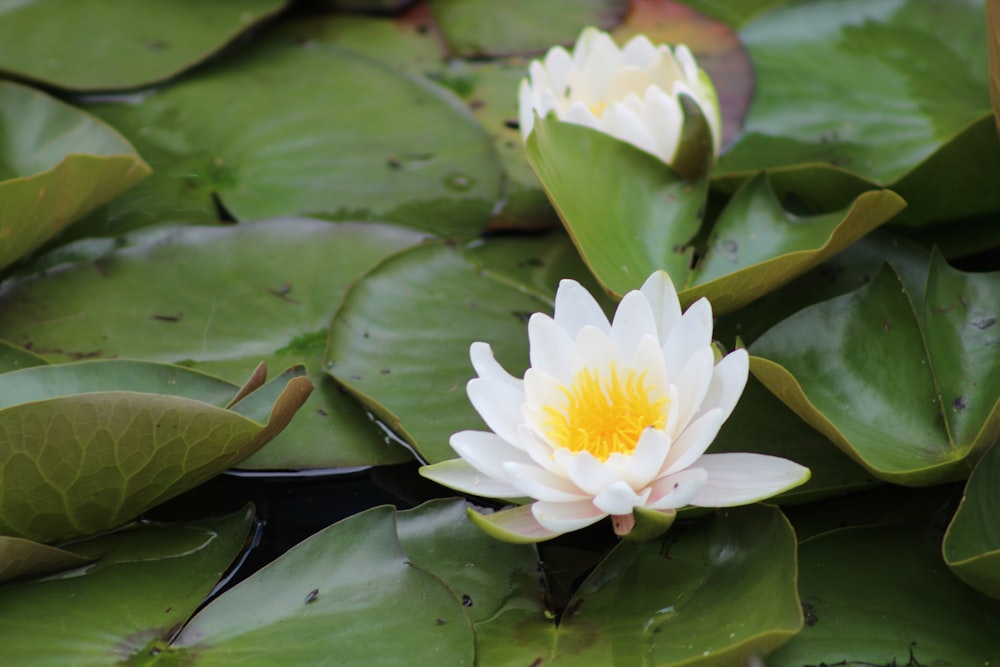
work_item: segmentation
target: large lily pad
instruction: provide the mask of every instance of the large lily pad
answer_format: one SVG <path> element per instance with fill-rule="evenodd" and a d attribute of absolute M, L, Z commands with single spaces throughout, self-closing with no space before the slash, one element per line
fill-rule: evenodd
<path fill-rule="evenodd" d="M 237 382 L 248 375 L 262 358 L 274 369 L 304 363 L 315 377 L 318 390 L 284 436 L 243 465 L 271 469 L 324 468 L 399 462 L 410 458 L 404 449 L 384 442 L 356 405 L 323 375 L 321 363 L 328 322 L 352 280 L 385 256 L 420 241 L 423 235 L 399 227 L 377 224 L 337 224 L 305 219 L 280 219 L 222 227 L 175 227 L 137 235 L 129 246 L 94 262 L 83 262 L 7 284 L 0 294 L 0 335 L 58 362 L 82 356 L 139 358 L 192 365 Z"/>
<path fill-rule="evenodd" d="M 194 617 L 167 651 L 168 664 L 269 666 L 282 663 L 305 666 L 330 664 L 331 658 L 348 665 L 473 665 L 473 636 L 458 600 L 434 577 L 409 563 L 396 538 L 394 509 L 382 505 L 349 518 L 314 535 L 207 606 Z M 137 664 L 157 664 L 156 658 Z"/>
<path fill-rule="evenodd" d="M 718 313 L 733 309 L 783 284 L 827 258 L 896 214 L 904 204 L 896 194 L 883 190 L 864 193 L 847 209 L 814 216 L 796 216 L 782 209 L 763 174 L 749 181 L 735 194 L 714 225 L 704 259 L 692 267 L 693 239 L 701 227 L 706 195 L 704 181 L 688 184 L 660 161 L 623 142 L 593 130 L 561 122 L 551 117 L 538 120 L 527 144 L 528 157 L 588 266 L 608 290 L 619 295 L 636 288 L 656 269 L 666 269 L 682 291 L 681 300 L 688 302 L 707 295 Z"/>
<path fill-rule="evenodd" d="M 127 217 L 141 202 L 162 211 L 204 208 L 206 197 L 214 194 L 237 221 L 284 215 L 303 215 L 339 220 L 384 220 L 398 222 L 445 235 L 476 235 L 485 225 L 499 195 L 501 171 L 487 134 L 450 93 L 362 56 L 314 42 L 295 43 L 281 36 L 258 41 L 253 47 L 167 89 L 141 100 L 88 107 L 97 115 L 105 117 L 153 159 L 158 174 L 122 202 L 113 203 L 126 217 L 107 221 L 112 228 L 136 224 Z"/>
<path fill-rule="evenodd" d="M 996 354 L 997 293 L 1000 288 L 1000 274 L 967 274 L 953 270 L 936 254 L 931 261 L 925 296 L 918 312 L 895 272 L 887 266 L 867 287 L 803 310 L 774 327 L 753 344 L 751 366 L 753 374 L 806 421 L 881 479 L 912 485 L 931 484 L 965 477 L 976 460 L 1000 434 L 1000 361 Z"/>
<path fill-rule="evenodd" d="M 182 524 L 142 525 L 74 544 L 71 548 L 78 558 L 95 562 L 61 574 L 5 586 L 0 595 L 0 639 L 4 664 L 9 667 L 64 667 L 68 665 L 99 665 L 122 664 L 140 651 L 147 655 L 150 647 L 166 641 L 207 596 L 245 544 L 254 519 L 252 510 L 246 509 L 226 517 Z"/>
<path fill-rule="evenodd" d="M 250 416 L 223 408 L 260 384 L 256 375 L 244 390 L 219 396 L 226 383 L 183 368 L 138 362 L 109 360 L 33 367 L 0 375 L 0 533 L 49 543 L 104 531 L 121 525 L 153 506 L 203 482 L 259 449 L 284 428 L 312 390 L 312 384 L 306 377 L 280 378 L 285 386 L 263 419 L 258 405 L 251 405 Z"/>
<path fill-rule="evenodd" d="M 80 217 L 128 189 L 149 175 L 150 170 L 130 144 L 111 128 L 91 116 L 39 92 L 11 82 L 0 82 L 0 123 L 5 129 L 0 142 L 0 198 L 4 203 L 0 213 L 0 270 L 33 250 Z"/>
<path fill-rule="evenodd" d="M 747 175 L 763 167 L 814 166 L 817 162 L 848 170 L 873 184 L 892 188 L 909 201 L 917 196 L 934 204 L 932 212 L 915 205 L 906 214 L 912 223 L 932 222 L 945 201 L 951 219 L 1000 211 L 1000 198 L 990 178 L 1000 164 L 1000 144 L 995 135 L 951 154 L 948 160 L 932 158 L 990 114 L 982 1 L 975 0 L 941 3 L 930 0 L 824 0 L 817 2 L 796 2 L 768 11 L 742 27 L 740 34 L 750 51 L 757 76 L 757 91 L 740 139 L 720 161 L 717 172 Z M 802 189 L 803 198 L 828 186 L 813 178 L 812 188 Z"/>
<path fill-rule="evenodd" d="M 140 13 L 129 0 L 77 0 L 67 3 L 60 0 L 30 0 L 7 4 L 0 9 L 0 71 L 48 85 L 71 90 L 107 90 L 133 88 L 165 79 L 205 59 L 240 33 L 281 10 L 288 3 L 284 0 L 216 0 L 208 3 L 195 0 L 170 0 L 151 4 Z"/>
<path fill-rule="evenodd" d="M 15 579 L 33 576 L 84 565 L 91 560 L 68 551 L 22 538 L 4 536 L 0 536 L 0 583 Z"/>
<path fill-rule="evenodd" d="M 24 349 L 2 340 L 0 340 L 0 373 L 3 373 L 48 363 L 45 359 Z"/>
<path fill-rule="evenodd" d="M 993 665 L 1000 657 L 1000 647 L 996 640 L 996 629 L 1000 624 L 1000 605 L 963 585 L 941 562 L 935 536 L 921 535 L 919 529 L 882 526 L 844 529 L 821 535 L 799 546 L 799 592 L 807 612 L 807 624 L 800 634 L 767 658 L 768 667 L 798 667 L 823 664 L 900 665 Z"/>
<path fill-rule="evenodd" d="M 949 527 L 944 539 L 943 550 L 945 560 L 955 573 L 970 585 L 995 598 L 1000 600 L 1000 496 L 997 492 L 1000 484 L 1000 446 L 994 446 L 979 463 L 969 479 L 962 502 Z"/>

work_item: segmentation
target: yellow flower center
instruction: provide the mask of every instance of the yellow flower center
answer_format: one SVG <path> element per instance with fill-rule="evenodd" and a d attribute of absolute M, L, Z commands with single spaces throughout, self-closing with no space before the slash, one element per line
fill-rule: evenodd
<path fill-rule="evenodd" d="M 574 452 L 587 451 L 601 461 L 606 461 L 614 451 L 631 455 L 644 429 L 650 427 L 665 428 L 667 397 L 653 398 L 651 386 L 646 383 L 646 372 L 638 373 L 632 368 L 622 375 L 612 363 L 608 378 L 602 378 L 596 369 L 587 368 L 578 372 L 569 385 L 560 388 L 567 401 L 560 406 L 545 406 L 547 434 L 559 446 Z"/>
<path fill-rule="evenodd" d="M 596 118 L 601 118 L 603 114 L 607 108 L 607 102 L 603 101 L 598 101 L 588 106 L 590 110 Z"/>

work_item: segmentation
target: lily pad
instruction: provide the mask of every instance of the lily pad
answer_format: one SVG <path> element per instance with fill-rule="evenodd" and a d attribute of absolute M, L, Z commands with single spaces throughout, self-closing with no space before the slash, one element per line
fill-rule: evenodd
<path fill-rule="evenodd" d="M 396 537 L 394 509 L 383 505 L 351 517 L 315 534 L 208 605 L 191 620 L 166 652 L 171 664 L 269 666 L 281 663 L 305 666 L 330 664 L 331 657 L 347 665 L 473 665 L 473 635 L 459 603 L 434 576 L 410 564 Z"/>
<path fill-rule="evenodd" d="M 5 341 L 0 340 L 0 374 L 25 368 L 47 364 L 48 362 L 43 358 L 19 347 Z"/>
<path fill-rule="evenodd" d="M 1000 605 L 963 585 L 940 561 L 936 536 L 920 533 L 921 528 L 879 526 L 838 530 L 804 542 L 799 549 L 799 592 L 806 610 L 806 626 L 800 634 L 766 658 L 768 667 L 798 667 L 823 664 L 920 665 L 993 665 L 1000 657 L 1000 647 L 996 640 L 996 629 L 1000 624 Z M 863 553 L 863 567 L 857 558 Z"/>
<path fill-rule="evenodd" d="M 6 129 L 0 144 L 0 198 L 4 203 L 0 218 L 0 270 L 41 245 L 67 226 L 93 209 L 127 190 L 150 174 L 150 170 L 128 142 L 111 128 L 91 116 L 35 90 L 9 82 L 0 82 L 0 122 Z"/>
<path fill-rule="evenodd" d="M 4 664 L 10 667 L 62 667 L 68 665 L 106 665 L 123 663 L 141 651 L 148 654 L 149 647 L 165 642 L 204 600 L 242 549 L 255 520 L 249 508 L 226 517 L 181 524 L 145 524 L 75 544 L 71 548 L 78 558 L 95 562 L 58 575 L 6 585 L 0 598 L 0 641 L 3 647 Z"/>
<path fill-rule="evenodd" d="M 1000 362 L 996 355 L 996 294 L 1000 288 L 1000 274 L 967 274 L 953 270 L 936 254 L 930 264 L 925 298 L 913 299 L 923 305 L 918 312 L 895 272 L 889 266 L 862 289 L 803 310 L 774 327 L 752 345 L 751 369 L 755 376 L 805 420 L 881 479 L 909 485 L 923 485 L 963 478 L 1000 432 Z"/>
<path fill-rule="evenodd" d="M 681 300 L 688 303 L 707 295 L 718 313 L 729 311 L 774 289 L 823 261 L 898 213 L 905 203 L 895 194 L 884 190 L 863 193 L 846 209 L 813 216 L 796 216 L 782 209 L 764 174 L 759 174 L 736 192 L 713 226 L 705 256 L 692 268 L 693 240 L 702 225 L 707 183 L 687 183 L 661 162 L 630 145 L 588 128 L 562 123 L 551 117 L 538 120 L 527 144 L 528 157 L 589 268 L 609 291 L 620 295 L 639 286 L 655 270 L 665 268 L 682 291 Z M 616 192 L 616 197 L 606 197 L 605 192 Z"/>
<path fill-rule="evenodd" d="M 91 560 L 65 550 L 17 537 L 0 536 L 0 583 L 15 579 L 34 576 L 85 565 Z"/>
<path fill-rule="evenodd" d="M 0 71 L 47 85 L 75 91 L 126 89 L 161 81 L 206 59 L 245 30 L 279 12 L 288 3 L 283 0 L 225 0 L 206 3 L 195 0 L 170 0 L 158 2 L 139 13 L 129 0 L 78 0 L 68 3 L 57 0 L 30 0 L 8 4 L 0 9 Z"/>
<path fill-rule="evenodd" d="M 296 43 L 281 37 L 259 40 L 252 47 L 166 89 L 137 101 L 99 104 L 87 108 L 108 119 L 146 154 L 157 157 L 157 176 L 129 195 L 130 201 L 112 203 L 127 216 L 106 222 L 112 228 L 134 224 L 126 218 L 141 202 L 158 210 L 202 209 L 207 195 L 216 195 L 227 212 L 240 221 L 277 216 L 300 215 L 337 220 L 375 220 L 397 222 L 439 234 L 473 236 L 483 228 L 500 193 L 501 171 L 487 134 L 454 97 L 437 87 L 357 54 L 312 42 Z"/>
<path fill-rule="evenodd" d="M 970 476 L 962 502 L 951 523 L 945 536 L 943 547 L 945 561 L 955 574 L 968 584 L 1000 601 L 1000 496 L 996 491 L 1000 482 L 1000 446 L 994 446 L 983 458 Z"/>
<path fill-rule="evenodd" d="M 490 0 L 433 0 L 432 6 L 435 16 L 448 44 L 451 55 L 464 57 L 497 56 L 543 51 L 557 44 L 572 44 L 584 26 L 592 26 L 609 29 L 617 24 L 628 10 L 628 0 L 549 0 L 543 3 L 530 0 L 509 0 L 503 3 L 497 3 Z"/>
<path fill-rule="evenodd" d="M 757 77 L 756 94 L 740 139 L 719 161 L 717 173 L 747 176 L 764 167 L 812 168 L 817 162 L 849 170 L 874 186 L 891 187 L 907 200 L 918 197 L 934 204 L 934 212 L 913 205 L 905 218 L 915 225 L 934 221 L 936 213 L 945 208 L 952 219 L 996 212 L 1000 207 L 1000 198 L 988 177 L 1000 163 L 1000 142 L 994 134 L 978 144 L 966 143 L 978 156 L 971 160 L 968 151 L 951 151 L 948 160 L 934 157 L 990 115 L 983 10 L 980 0 L 939 3 L 932 0 L 824 0 L 817 2 L 793 2 L 762 14 L 742 27 L 739 33 L 751 54 Z M 826 184 L 817 180 L 811 189 L 824 190 Z M 947 38 L 939 28 L 948 25 Z"/>
<path fill-rule="evenodd" d="M 303 363 L 309 367 L 319 389 L 285 435 L 241 466 L 271 469 L 326 468 L 400 462 L 411 457 L 405 449 L 385 443 L 357 406 L 323 375 L 320 361 L 326 342 L 328 322 L 352 280 L 383 257 L 422 240 L 424 235 L 402 228 L 383 224 L 337 224 L 305 219 L 278 219 L 223 227 L 172 227 L 135 235 L 126 247 L 94 262 L 79 263 L 6 284 L 0 292 L 0 335 L 58 362 L 82 356 L 139 358 L 188 364 L 237 382 L 264 359 L 273 369 Z"/>
<path fill-rule="evenodd" d="M 3 374 L 0 378 L 0 530 L 2 534 L 46 542 L 61 541 L 118 527 L 151 507 L 207 480 L 260 448 L 284 428 L 312 390 L 312 383 L 305 377 L 281 378 L 284 388 L 272 406 L 267 420 L 261 422 L 217 405 L 223 382 L 183 368 L 138 362 L 108 360 L 35 367 Z M 232 392 L 220 405 L 227 405 L 245 392 Z"/>

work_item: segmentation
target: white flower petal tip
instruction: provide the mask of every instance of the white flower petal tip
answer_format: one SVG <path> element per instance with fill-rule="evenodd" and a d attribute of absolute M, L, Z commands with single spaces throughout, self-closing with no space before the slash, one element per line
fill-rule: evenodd
<path fill-rule="evenodd" d="M 581 284 L 565 279 L 558 288 L 554 315 L 534 314 L 528 322 L 531 366 L 520 379 L 507 373 L 494 358 L 491 347 L 483 343 L 472 344 L 469 355 L 479 376 L 468 383 L 470 401 L 493 431 L 459 431 L 449 441 L 460 458 L 422 467 L 422 476 L 469 495 L 492 498 L 523 498 L 532 505 L 488 515 L 473 515 L 473 520 L 489 533 L 507 541 L 535 542 L 580 529 L 610 516 L 616 533 L 633 540 L 650 539 L 668 528 L 677 510 L 686 506 L 724 507 L 755 502 L 799 485 L 808 479 L 809 470 L 791 461 L 757 454 L 704 454 L 747 384 L 747 352 L 739 350 L 718 359 L 713 353 L 711 306 L 702 299 L 682 314 L 673 282 L 659 271 L 623 298 L 611 322 Z M 595 40 L 592 49 L 605 49 Z"/>
<path fill-rule="evenodd" d="M 571 55 L 561 47 L 553 47 L 542 60 L 533 61 L 529 66 L 530 77 L 523 80 L 519 89 L 519 114 L 522 137 L 526 142 L 535 125 L 535 115 L 542 119 L 552 110 L 560 121 L 584 125 L 629 143 L 671 165 L 680 154 L 690 155 L 693 149 L 685 147 L 682 138 L 705 133 L 685 131 L 684 105 L 696 109 L 701 118 L 690 121 L 706 128 L 711 137 L 699 136 L 697 151 L 710 151 L 709 164 L 717 157 L 721 146 L 721 115 L 717 94 L 709 77 L 697 64 L 685 45 L 656 47 L 644 35 L 636 36 L 622 47 L 617 46 L 608 34 L 592 27 L 583 29 Z M 689 101 L 683 104 L 678 97 L 683 94 Z"/>

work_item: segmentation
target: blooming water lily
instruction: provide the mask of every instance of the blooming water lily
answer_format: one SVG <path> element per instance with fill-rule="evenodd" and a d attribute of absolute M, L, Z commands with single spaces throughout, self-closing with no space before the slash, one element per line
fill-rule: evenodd
<path fill-rule="evenodd" d="M 467 384 L 468 397 L 491 431 L 461 431 L 451 437 L 450 444 L 461 458 L 421 468 L 421 474 L 445 486 L 484 498 L 534 498 L 532 505 L 505 510 L 487 517 L 475 514 L 476 523 L 496 525 L 507 539 L 538 541 L 587 526 L 612 515 L 617 533 L 627 534 L 634 524 L 633 512 L 637 507 L 671 516 L 682 506 L 726 507 L 756 502 L 806 482 L 810 470 L 786 459 L 750 453 L 705 454 L 748 382 L 749 359 L 745 350 L 736 350 L 718 360 L 712 342 L 712 311 L 707 299 L 699 299 L 683 315 L 670 276 L 659 270 L 638 290 L 625 294 L 611 323 L 592 296 L 577 282 L 563 279 L 556 293 L 554 317 L 535 312 L 528 322 L 531 366 L 520 380 L 501 368 L 488 344 L 477 342 L 471 346 L 471 361 L 478 376 Z"/>
<path fill-rule="evenodd" d="M 620 49 L 608 34 L 594 28 L 585 28 L 571 54 L 561 47 L 551 48 L 542 61 L 533 61 L 529 67 L 530 79 L 522 79 L 519 92 L 519 121 L 523 139 L 527 140 L 533 129 L 536 115 L 543 118 L 553 111 L 560 121 L 587 126 L 629 143 L 669 164 L 674 164 L 684 134 L 685 112 L 681 100 L 682 96 L 695 105 L 709 126 L 714 155 L 718 155 L 721 144 L 721 118 L 716 91 L 707 74 L 700 69 L 686 46 L 654 46 L 646 36 L 636 36 Z"/>

